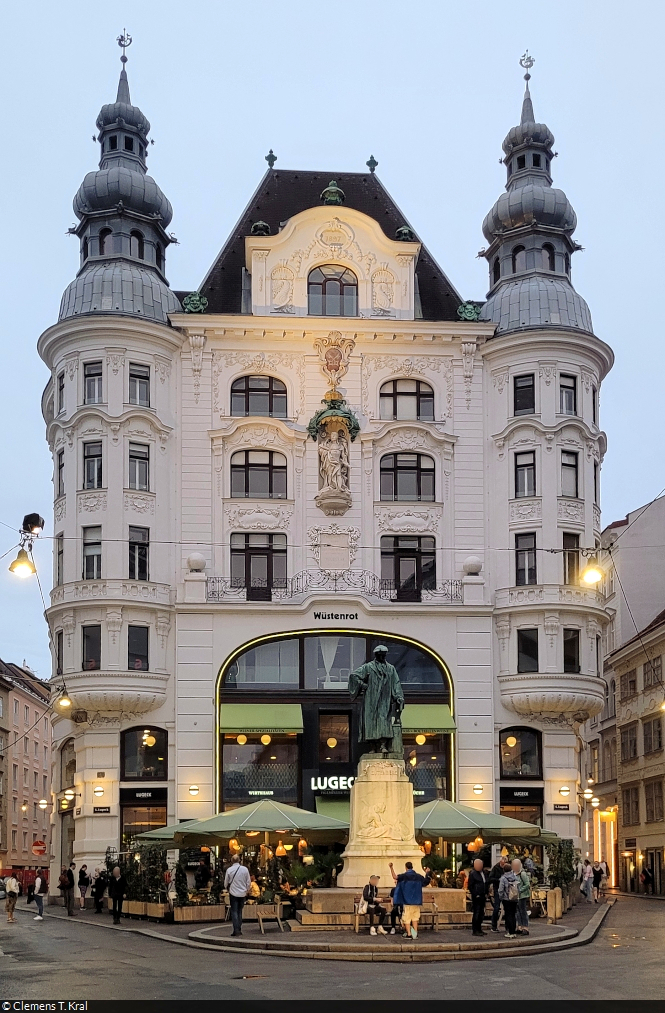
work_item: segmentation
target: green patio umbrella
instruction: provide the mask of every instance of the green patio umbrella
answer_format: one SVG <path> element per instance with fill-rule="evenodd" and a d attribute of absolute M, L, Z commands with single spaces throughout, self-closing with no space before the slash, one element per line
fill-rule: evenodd
<path fill-rule="evenodd" d="M 135 840 L 158 843 L 175 843 L 174 838 L 174 834 L 191 824 L 197 822 L 196 820 L 189 820 L 168 826 L 155 829 L 136 836 Z"/>
<path fill-rule="evenodd" d="M 349 823 L 340 820 L 278 802 L 271 799 L 260 799 L 253 803 L 228 811 L 223 812 L 204 820 L 195 821 L 185 827 L 181 824 L 175 836 L 176 842 L 184 847 L 201 844 L 214 844 L 235 837 L 239 834 L 250 832 L 297 833 L 309 832 L 339 835 L 348 832 Z"/>
<path fill-rule="evenodd" d="M 482 837 L 485 843 L 494 843 L 513 838 L 524 838 L 533 841 L 541 835 L 541 828 L 535 825 L 493 813 L 489 813 L 464 805 L 453 803 L 447 800 L 439 799 L 417 807 L 414 812 L 416 832 L 434 837 L 440 837 L 449 842 L 469 842 L 477 836 Z"/>

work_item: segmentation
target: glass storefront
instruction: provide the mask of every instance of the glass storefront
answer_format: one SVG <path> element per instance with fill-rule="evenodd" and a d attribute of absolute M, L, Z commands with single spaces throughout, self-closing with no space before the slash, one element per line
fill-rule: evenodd
<path fill-rule="evenodd" d="M 261 798 L 268 798 L 294 806 L 298 806 L 299 750 L 296 734 L 240 734 L 227 734 L 223 735 L 222 758 L 223 781 L 222 788 L 225 809 L 233 809 Z"/>
<path fill-rule="evenodd" d="M 500 761 L 501 777 L 506 779 L 529 778 L 542 778 L 541 743 L 541 735 L 539 731 L 527 728 L 514 727 L 505 729 L 500 732 Z"/>
<path fill-rule="evenodd" d="M 153 779 L 163 781 L 167 780 L 167 731 L 160 729 L 144 727 L 140 727 L 123 731 L 121 739 L 121 754 L 122 758 L 121 775 L 121 780 L 149 780 Z"/>
<path fill-rule="evenodd" d="M 131 845 L 132 840 L 139 834 L 145 833 L 151 830 L 166 826 L 166 806 L 143 806 L 121 805 L 121 842 L 122 850 L 127 850 Z"/>

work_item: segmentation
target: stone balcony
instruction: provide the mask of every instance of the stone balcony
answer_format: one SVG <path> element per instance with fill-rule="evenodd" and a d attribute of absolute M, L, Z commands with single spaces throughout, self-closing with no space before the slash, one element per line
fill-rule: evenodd
<path fill-rule="evenodd" d="M 139 581 L 127 579 L 102 579 L 98 580 L 84 580 L 57 585 L 50 593 L 51 606 L 112 599 L 127 602 L 136 602 L 156 605 L 162 607 L 171 604 L 172 597 L 170 585 L 145 581 Z"/>
<path fill-rule="evenodd" d="M 582 723 L 601 711 L 604 704 L 605 684 L 603 679 L 589 674 L 547 673 L 502 674 L 498 676 L 502 703 L 510 710 L 527 719 L 539 719 L 549 723 Z"/>
<path fill-rule="evenodd" d="M 140 715 L 156 709 L 166 702 L 169 674 L 139 671 L 122 671 L 96 670 L 67 673 L 64 677 L 67 692 L 72 702 L 71 714 L 74 720 L 89 720 L 93 715 L 120 716 Z M 58 676 L 52 681 L 59 692 L 62 687 L 63 676 Z M 78 717 L 83 711 L 87 717 Z"/>
<path fill-rule="evenodd" d="M 360 595 L 372 604 L 398 603 L 405 604 L 417 602 L 426 605 L 454 605 L 463 603 L 463 581 L 452 579 L 440 581 L 430 588 L 397 588 L 394 581 L 382 579 L 371 571 L 359 570 L 332 571 L 317 569 L 305 570 L 270 587 L 260 585 L 249 587 L 237 585 L 229 578 L 211 576 L 206 579 L 206 601 L 223 603 L 256 602 L 267 602 L 299 605 L 310 595 L 319 593 L 349 595 Z"/>
<path fill-rule="evenodd" d="M 497 589 L 495 593 L 495 605 L 497 609 L 508 608 L 518 605 L 538 605 L 549 608 L 561 605 L 576 605 L 585 608 L 604 609 L 605 603 L 604 594 L 592 587 L 584 587 L 576 585 L 557 584 L 551 584 L 516 586 Z"/>

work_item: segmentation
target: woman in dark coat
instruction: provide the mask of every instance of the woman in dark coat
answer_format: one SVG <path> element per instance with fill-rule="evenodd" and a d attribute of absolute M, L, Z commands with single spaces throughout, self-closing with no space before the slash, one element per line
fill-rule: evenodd
<path fill-rule="evenodd" d="M 117 865 L 113 870 L 109 883 L 108 890 L 109 896 L 113 902 L 113 920 L 114 924 L 120 924 L 120 918 L 122 914 L 123 899 L 127 888 L 126 879 Z"/>

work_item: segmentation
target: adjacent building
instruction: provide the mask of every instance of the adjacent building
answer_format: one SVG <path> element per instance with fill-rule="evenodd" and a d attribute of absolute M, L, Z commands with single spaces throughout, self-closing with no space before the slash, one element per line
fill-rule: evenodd
<path fill-rule="evenodd" d="M 322 811 L 344 812 L 360 751 L 356 705 L 347 694 L 348 675 L 384 643 L 405 687 L 404 748 L 416 802 L 444 796 L 540 823 L 580 843 L 580 726 L 604 706 L 599 644 L 608 616 L 602 592 L 579 584 L 581 554 L 600 539 L 599 482 L 606 442 L 598 414 L 598 393 L 614 357 L 593 331 L 590 312 L 571 282 L 576 214 L 564 193 L 552 186 L 553 135 L 534 115 L 527 81 L 520 121 L 503 141 L 506 190 L 483 221 L 490 288 L 485 303 L 465 302 L 377 177 L 373 157 L 364 173 L 279 170 L 271 151 L 267 171 L 196 293 L 172 291 L 165 275 L 172 207 L 147 171 L 149 122 L 131 100 L 124 66 L 116 100 L 102 108 L 97 123 L 101 160 L 74 197 L 81 262 L 54 325 L 40 337 L 39 351 L 52 374 L 42 402 L 54 467 L 54 583 L 48 617 L 53 636 L 56 754 L 54 764 L 54 860 L 98 863 L 108 845 L 123 849 L 139 831 L 268 797 Z M 56 697 L 66 690 L 73 707 L 60 708 Z"/>
<path fill-rule="evenodd" d="M 33 853 L 34 842 L 45 842 L 48 854 L 50 808 L 39 807 L 40 800 L 50 799 L 51 725 L 49 714 L 50 688 L 27 668 L 0 661 L 0 870 L 35 868 L 46 860 Z"/>

